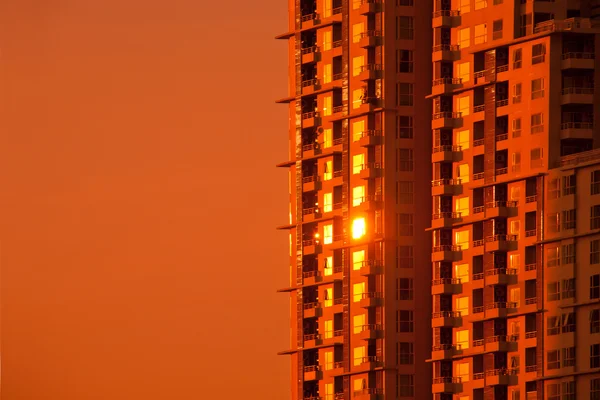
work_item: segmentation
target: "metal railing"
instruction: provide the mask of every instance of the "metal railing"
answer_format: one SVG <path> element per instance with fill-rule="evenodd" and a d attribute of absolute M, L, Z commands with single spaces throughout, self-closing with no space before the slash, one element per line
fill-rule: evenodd
<path fill-rule="evenodd" d="M 475 241 L 474 239 L 472 243 L 473 247 L 479 247 L 484 245 L 485 241 L 482 239 L 476 239 Z"/>
<path fill-rule="evenodd" d="M 463 380 L 459 377 L 435 377 L 437 378 L 433 378 L 433 384 L 452 383 L 461 383 L 462 381 Z"/>
<path fill-rule="evenodd" d="M 459 212 L 442 212 L 438 213 L 432 214 L 432 219 L 434 220 L 447 218 L 456 219 L 461 217 L 461 213 Z"/>
<path fill-rule="evenodd" d="M 484 145 L 485 139 L 477 139 L 473 140 L 473 147 L 476 147 Z"/>
<path fill-rule="evenodd" d="M 433 113 L 432 116 L 432 120 L 442 119 L 454 119 L 461 118 L 462 116 L 462 112 L 439 112 L 437 113 Z"/>
<path fill-rule="evenodd" d="M 435 246 L 432 248 L 432 252 L 451 251 L 455 252 L 457 251 L 461 251 L 461 246 L 453 245 L 438 245 L 440 246 Z"/>
<path fill-rule="evenodd" d="M 505 72 L 509 70 L 509 65 L 507 64 L 499 66 L 496 67 L 496 72 L 498 73 Z"/>
<path fill-rule="evenodd" d="M 316 13 L 312 13 L 304 15 L 301 18 L 301 22 L 304 22 L 318 19 L 318 14 Z"/>
<path fill-rule="evenodd" d="M 567 52 L 562 54 L 562 60 L 577 59 L 589 59 L 594 60 L 595 58 L 595 53 L 589 52 Z"/>
<path fill-rule="evenodd" d="M 472 279 L 475 281 L 476 280 L 480 280 L 484 279 L 484 273 L 475 273 L 472 275 Z"/>
<path fill-rule="evenodd" d="M 473 113 L 475 113 L 480 112 L 485 110 L 485 104 L 483 104 L 479 105 L 473 106 Z"/>
<path fill-rule="evenodd" d="M 537 235 L 537 229 L 533 229 L 531 230 L 526 230 L 525 233 L 525 237 L 532 237 Z"/>
<path fill-rule="evenodd" d="M 313 46 L 312 46 L 304 48 L 301 49 L 301 54 L 304 55 L 312 53 L 315 53 L 319 51 L 319 46 L 315 46 L 317 45 Z"/>
<path fill-rule="evenodd" d="M 461 279 L 457 278 L 438 278 L 440 279 L 436 279 L 432 280 L 432 285 L 452 284 L 461 284 Z"/>
<path fill-rule="evenodd" d="M 446 77 L 445 78 L 441 78 L 435 79 L 432 81 L 432 86 L 435 86 L 447 84 L 457 85 L 462 83 L 462 78 L 458 78 Z"/>
<path fill-rule="evenodd" d="M 306 310 L 317 308 L 318 308 L 321 306 L 320 302 L 310 302 L 308 303 L 304 303 L 303 305 L 303 309 Z"/>
<path fill-rule="evenodd" d="M 432 153 L 447 152 L 457 152 L 462 151 L 462 146 L 458 145 L 440 145 L 442 146 L 437 146 L 432 148 Z"/>
<path fill-rule="evenodd" d="M 509 100 L 507 99 L 496 100 L 496 107 L 503 107 L 508 105 L 509 104 Z"/>
<path fill-rule="evenodd" d="M 432 312 L 432 318 L 457 318 L 461 317 L 461 312 L 459 311 L 440 311 L 436 312 Z"/>
<path fill-rule="evenodd" d="M 439 11 L 434 11 L 432 14 L 432 18 L 443 17 L 454 17 L 459 16 L 461 15 L 460 10 L 437 10 Z"/>
<path fill-rule="evenodd" d="M 432 50 L 434 51 L 432 52 L 445 51 L 458 51 L 460 50 L 460 46 L 459 45 L 447 44 L 441 44 L 439 45 L 433 46 Z"/>
<path fill-rule="evenodd" d="M 508 139 L 508 133 L 504 133 L 502 134 L 497 134 L 495 137 L 496 142 L 503 141 Z"/>
<path fill-rule="evenodd" d="M 432 187 L 442 186 L 447 185 L 460 185 L 462 181 L 461 179 L 447 178 L 442 179 L 432 180 Z"/>
<path fill-rule="evenodd" d="M 481 172 L 477 173 L 473 173 L 473 180 L 477 180 L 484 179 L 485 172 L 484 174 L 484 172 Z"/>
<path fill-rule="evenodd" d="M 562 91 L 562 95 L 575 94 L 594 94 L 594 89 L 593 85 L 588 87 L 571 87 L 563 88 Z"/>
<path fill-rule="evenodd" d="M 497 234 L 495 235 L 489 236 L 485 238 L 486 242 L 509 241 L 514 241 L 518 240 L 516 235 L 502 234 Z"/>
<path fill-rule="evenodd" d="M 537 269 L 537 263 L 532 263 L 530 264 L 526 264 L 525 267 L 525 271 L 532 271 Z"/>
<path fill-rule="evenodd" d="M 593 123 L 589 122 L 567 122 L 565 123 L 561 123 L 561 130 L 570 129 L 593 129 Z"/>
<path fill-rule="evenodd" d="M 305 334 L 304 337 L 304 341 L 315 340 L 321 339 L 321 335 L 317 333 L 313 333 L 315 334 Z M 318 366 L 314 366 L 317 368 L 318 368 Z M 306 369 L 305 370 L 306 372 Z"/>
<path fill-rule="evenodd" d="M 483 206 L 475 206 L 477 207 L 473 207 L 473 214 L 476 214 L 481 213 L 485 211 L 485 207 Z"/>
<path fill-rule="evenodd" d="M 486 276 L 505 275 L 516 275 L 518 272 L 518 270 L 513 268 L 492 268 L 485 271 Z"/>
<path fill-rule="evenodd" d="M 319 114 L 320 115 L 318 111 L 314 111 L 310 112 L 302 113 L 301 117 L 303 120 L 306 119 L 312 118 L 319 117 Z"/>

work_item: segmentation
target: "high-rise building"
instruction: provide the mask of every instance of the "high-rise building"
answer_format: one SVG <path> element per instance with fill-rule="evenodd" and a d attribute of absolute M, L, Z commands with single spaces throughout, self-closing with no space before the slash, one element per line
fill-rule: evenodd
<path fill-rule="evenodd" d="M 600 399 L 600 195 L 600 152 L 600 112 L 599 23 L 593 19 L 600 16 L 600 2 L 585 0 L 436 0 L 433 17 L 434 43 L 432 58 L 434 69 L 432 126 L 433 134 L 433 284 L 433 352 L 433 392 L 436 400 Z"/>
<path fill-rule="evenodd" d="M 289 353 L 292 363 L 292 400 L 431 398 L 431 366 L 423 361 L 431 356 L 431 233 L 425 230 L 430 226 L 431 192 L 431 100 L 426 99 L 431 87 L 432 2 L 420 0 L 289 0 L 289 32 L 278 36 L 289 43 L 289 96 L 279 102 L 289 104 L 289 159 L 279 166 L 289 168 L 289 224 L 281 228 L 290 230 L 290 287 L 282 290 L 291 296 L 291 339 Z"/>

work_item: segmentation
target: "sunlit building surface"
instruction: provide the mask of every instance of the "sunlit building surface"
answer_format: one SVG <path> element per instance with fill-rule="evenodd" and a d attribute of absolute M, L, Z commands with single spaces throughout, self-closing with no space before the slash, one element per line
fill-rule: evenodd
<path fill-rule="evenodd" d="M 435 400 L 513 400 L 546 399 L 551 400 L 600 399 L 600 163 L 599 77 L 600 24 L 593 19 L 600 16 L 600 3 L 584 0 L 456 0 L 436 2 L 433 17 L 433 148 L 433 232 L 432 337 L 433 392 Z"/>
<path fill-rule="evenodd" d="M 290 287 L 280 290 L 291 295 L 291 329 L 289 354 L 292 365 L 292 400 L 431 398 L 432 365 L 424 362 L 431 356 L 431 232 L 427 232 L 431 218 L 431 100 L 426 98 L 431 91 L 432 2 L 419 0 L 289 0 L 289 32 L 278 36 L 289 43 L 289 96 L 279 101 L 289 105 L 289 160 L 279 166 L 289 168 L 290 211 L 288 228 L 290 236 Z"/>

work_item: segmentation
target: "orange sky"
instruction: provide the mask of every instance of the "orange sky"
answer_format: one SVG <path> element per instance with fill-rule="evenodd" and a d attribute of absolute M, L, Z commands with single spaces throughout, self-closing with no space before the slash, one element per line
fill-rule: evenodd
<path fill-rule="evenodd" d="M 274 290 L 288 285 L 287 235 L 273 228 L 287 222 L 286 172 L 273 166 L 287 158 L 287 107 L 274 104 L 274 99 L 286 96 L 286 44 L 272 39 L 275 34 L 286 31 L 286 2 L 271 0 L 261 2 L 190 0 L 7 0 L 0 3 L 0 189 L 2 337 L 2 400 L 260 399 L 289 399 L 289 359 L 274 354 L 288 347 L 288 299 Z"/>

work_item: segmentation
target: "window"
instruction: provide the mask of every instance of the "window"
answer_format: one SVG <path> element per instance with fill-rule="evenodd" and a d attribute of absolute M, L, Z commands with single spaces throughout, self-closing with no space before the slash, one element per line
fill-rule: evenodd
<path fill-rule="evenodd" d="M 463 117 L 469 115 L 470 113 L 470 96 L 466 96 L 458 97 L 456 100 L 456 108 L 460 114 L 461 112 Z"/>
<path fill-rule="evenodd" d="M 399 73 L 412 73 L 413 71 L 414 60 L 413 51 L 409 50 L 397 49 L 396 52 L 397 63 L 396 64 L 397 67 L 396 72 Z"/>
<path fill-rule="evenodd" d="M 566 265 L 575 263 L 575 256 L 576 256 L 574 244 L 570 243 L 572 244 L 567 244 L 562 246 L 562 252 L 563 262 L 562 260 L 563 265 Z"/>
<path fill-rule="evenodd" d="M 547 267 L 552 267 L 559 266 L 561 262 L 560 257 L 560 247 L 557 245 L 551 245 L 547 247 L 546 251 L 547 263 Z"/>
<path fill-rule="evenodd" d="M 517 254 L 511 254 L 509 257 L 509 262 L 510 268 L 519 270 L 518 269 L 520 268 L 520 256 L 517 252 Z"/>
<path fill-rule="evenodd" d="M 413 300 L 413 279 L 409 278 L 398 278 L 396 281 L 397 288 L 396 293 L 396 300 Z"/>
<path fill-rule="evenodd" d="M 562 333 L 564 333 L 575 332 L 576 328 L 575 317 L 575 313 L 571 312 L 572 313 L 562 314 Z"/>
<path fill-rule="evenodd" d="M 358 57 L 353 57 L 352 62 L 352 66 L 353 76 L 357 76 L 362 72 L 364 64 L 364 56 L 356 56 Z"/>
<path fill-rule="evenodd" d="M 353 284 L 353 301 L 355 302 L 359 302 L 362 298 L 365 291 L 365 282 L 359 282 L 361 283 L 357 283 Z"/>
<path fill-rule="evenodd" d="M 536 134 L 540 133 L 544 131 L 544 128 L 543 113 L 537 113 L 531 115 L 531 134 Z"/>
<path fill-rule="evenodd" d="M 513 69 L 518 69 L 522 67 L 522 50 L 520 47 L 519 49 L 515 49 L 513 52 Z"/>
<path fill-rule="evenodd" d="M 398 115 L 396 118 L 397 124 L 396 139 L 413 139 L 413 117 L 407 116 Z"/>
<path fill-rule="evenodd" d="M 571 229 L 575 229 L 576 227 L 576 209 L 572 209 L 570 210 L 566 210 L 562 212 L 562 229 L 564 230 Z"/>
<path fill-rule="evenodd" d="M 531 81 L 531 98 L 532 100 L 544 97 L 544 80 L 543 78 L 539 78 Z"/>
<path fill-rule="evenodd" d="M 559 383 L 555 383 L 553 384 L 548 384 L 547 389 L 548 397 L 547 395 L 547 400 L 560 400 L 560 385 Z"/>
<path fill-rule="evenodd" d="M 521 118 L 516 118 L 512 120 L 512 134 L 513 138 L 516 138 L 521 136 Z"/>
<path fill-rule="evenodd" d="M 334 398 L 334 384 L 332 383 L 326 383 L 325 386 L 325 396 L 324 400 L 333 400 Z"/>
<path fill-rule="evenodd" d="M 353 361 L 354 366 L 358 366 L 362 364 L 363 363 L 363 359 L 366 355 L 365 348 L 365 346 L 360 346 L 362 347 L 358 347 L 354 348 L 354 363 Z"/>
<path fill-rule="evenodd" d="M 397 356 L 398 357 L 397 362 L 398 365 L 410 365 L 414 364 L 414 347 L 412 342 L 397 342 L 398 351 Z"/>
<path fill-rule="evenodd" d="M 595 239 L 597 240 L 591 240 L 590 243 L 590 264 L 600 264 L 600 239 Z"/>
<path fill-rule="evenodd" d="M 357 89 L 352 91 L 352 105 L 353 109 L 359 108 L 362 104 L 362 100 L 365 89 Z"/>
<path fill-rule="evenodd" d="M 413 17 L 405 16 L 396 16 L 396 39 L 404 39 L 409 40 L 413 39 L 414 33 L 414 24 Z"/>
<path fill-rule="evenodd" d="M 457 167 L 457 178 L 460 179 L 461 183 L 468 183 L 470 178 L 469 171 L 469 166 L 468 162 L 463 164 L 459 164 Z"/>
<path fill-rule="evenodd" d="M 503 36 L 503 20 L 497 20 L 493 22 L 493 40 L 501 39 Z"/>
<path fill-rule="evenodd" d="M 397 310 L 396 314 L 397 326 L 397 332 L 402 333 L 408 333 L 413 332 L 414 326 L 413 311 L 409 310 Z"/>
<path fill-rule="evenodd" d="M 325 31 L 323 35 L 323 50 L 326 51 L 331 50 L 332 46 L 332 31 Z"/>
<path fill-rule="evenodd" d="M 353 25 L 352 29 L 353 39 L 353 43 L 357 43 L 361 40 L 363 32 L 364 32 L 364 23 L 358 23 Z"/>
<path fill-rule="evenodd" d="M 414 375 L 398 374 L 398 393 L 399 397 L 414 397 Z"/>
<path fill-rule="evenodd" d="M 522 85 L 521 83 L 517 83 L 513 85 L 513 96 L 512 100 L 513 104 L 517 104 L 521 102 L 522 90 Z"/>
<path fill-rule="evenodd" d="M 405 213 L 399 213 L 397 221 L 398 221 L 397 231 L 399 236 L 412 236 L 414 232 L 413 219 L 414 218 L 413 214 Z"/>
<path fill-rule="evenodd" d="M 518 238 L 520 231 L 520 220 L 515 220 L 510 222 L 510 234 L 512 235 L 516 235 L 518 240 Z"/>
<path fill-rule="evenodd" d="M 414 4 L 413 0 L 396 0 L 396 5 L 399 6 L 413 6 Z"/>
<path fill-rule="evenodd" d="M 575 194 L 576 190 L 576 180 L 575 175 L 570 175 L 568 176 L 564 176 L 562 179 L 563 186 L 563 190 L 562 195 L 565 196 Z"/>
<path fill-rule="evenodd" d="M 600 309 L 595 309 L 590 311 L 589 317 L 590 325 L 590 334 L 600 333 Z"/>
<path fill-rule="evenodd" d="M 475 10 L 478 10 L 487 7 L 487 0 L 475 0 L 474 6 Z"/>
<path fill-rule="evenodd" d="M 465 150 L 469 148 L 470 142 L 470 130 L 461 130 L 463 131 L 458 131 L 455 136 L 455 144 L 459 146 L 461 146 L 461 150 Z"/>
<path fill-rule="evenodd" d="M 353 188 L 353 206 L 355 207 L 363 203 L 365 199 L 365 186 L 359 186 Z"/>
<path fill-rule="evenodd" d="M 543 166 L 543 149 L 541 148 L 535 148 L 530 151 L 530 157 L 531 167 L 534 168 Z"/>
<path fill-rule="evenodd" d="M 460 297 L 456 298 L 455 305 L 455 310 L 460 312 L 460 316 L 465 316 L 469 315 L 469 298 L 465 296 L 466 297 Z"/>
<path fill-rule="evenodd" d="M 600 378 L 595 378 L 597 379 L 591 379 L 590 382 L 590 400 L 600 400 Z"/>
<path fill-rule="evenodd" d="M 363 266 L 365 259 L 365 251 L 363 250 L 359 250 L 361 251 L 356 251 L 352 253 L 352 258 L 353 270 L 360 270 Z"/>
<path fill-rule="evenodd" d="M 460 247 L 462 249 L 460 250 L 465 250 L 469 248 L 469 231 L 467 230 L 462 230 L 464 231 L 459 231 L 455 233 L 455 245 Z"/>
<path fill-rule="evenodd" d="M 456 279 L 460 279 L 460 282 L 463 283 L 469 282 L 469 264 L 458 264 L 456 265 L 455 266 L 455 277 Z"/>
<path fill-rule="evenodd" d="M 456 376 L 461 378 L 461 382 L 468 382 L 469 380 L 469 370 L 470 370 L 468 362 L 461 362 L 463 363 L 459 363 L 455 364 L 455 368 Z"/>
<path fill-rule="evenodd" d="M 591 173 L 591 184 L 590 191 L 591 195 L 595 195 L 600 193 L 600 170 L 596 170 Z"/>
<path fill-rule="evenodd" d="M 397 91 L 396 92 L 397 97 L 396 98 L 396 106 L 413 106 L 413 95 L 414 85 L 411 83 L 398 82 L 396 86 Z"/>
<path fill-rule="evenodd" d="M 331 256 L 324 258 L 324 275 L 327 276 L 331 276 L 333 272 L 333 257 Z"/>
<path fill-rule="evenodd" d="M 460 198 L 456 198 L 455 203 L 455 209 L 457 213 L 460 213 L 460 216 L 463 217 L 468 216 L 470 211 L 469 206 L 469 197 L 464 197 Z"/>
<path fill-rule="evenodd" d="M 459 10 L 461 14 L 464 14 L 470 11 L 470 4 L 471 0 L 460 0 L 459 3 Z"/>
<path fill-rule="evenodd" d="M 324 331 L 325 329 L 324 335 L 325 339 L 328 339 L 333 337 L 333 320 L 325 320 L 324 323 Z"/>
<path fill-rule="evenodd" d="M 541 43 L 537 44 L 532 47 L 532 65 L 543 63 L 545 60 L 546 49 L 545 44 Z"/>
<path fill-rule="evenodd" d="M 323 68 L 323 81 L 324 83 L 328 83 L 332 82 L 332 64 L 325 64 Z"/>
<path fill-rule="evenodd" d="M 474 45 L 486 43 L 487 41 L 487 24 L 480 24 L 475 26 L 474 31 Z"/>
<path fill-rule="evenodd" d="M 590 346 L 590 368 L 600 368 L 600 344 L 595 344 Z"/>
<path fill-rule="evenodd" d="M 516 304 L 516 308 L 518 308 L 520 305 L 520 288 L 516 287 L 518 288 L 511 288 L 509 292 L 509 297 L 510 301 Z"/>
<path fill-rule="evenodd" d="M 326 351 L 325 354 L 325 369 L 328 370 L 333 369 L 334 358 L 333 355 L 333 351 Z"/>
<path fill-rule="evenodd" d="M 598 274 L 590 276 L 590 299 L 600 299 L 600 275 Z"/>
<path fill-rule="evenodd" d="M 353 156 L 353 174 L 357 174 L 361 172 L 364 168 L 365 161 L 364 163 L 365 155 L 363 154 L 357 154 Z"/>
<path fill-rule="evenodd" d="M 324 100 L 323 105 L 323 115 L 326 116 L 330 116 L 332 113 L 332 100 L 333 102 L 332 96 L 327 96 L 322 100 Z"/>
<path fill-rule="evenodd" d="M 457 349 L 461 350 L 468 349 L 469 347 L 469 331 L 470 330 L 467 329 L 463 330 L 457 330 L 456 333 L 456 343 Z"/>
<path fill-rule="evenodd" d="M 556 335 L 560 334 L 560 328 L 561 318 L 558 316 L 549 316 L 547 319 L 547 335 L 550 336 Z"/>
<path fill-rule="evenodd" d="M 470 62 L 466 62 L 458 64 L 457 63 L 456 74 L 456 78 L 460 78 L 462 83 L 468 82 L 470 79 Z"/>
<path fill-rule="evenodd" d="M 575 279 L 573 278 L 571 279 L 567 279 L 562 281 L 562 292 L 561 297 L 562 299 L 573 298 L 575 297 Z"/>
<path fill-rule="evenodd" d="M 575 358 L 576 356 L 575 347 L 571 347 L 567 348 L 563 348 L 562 351 L 562 359 L 563 367 L 566 367 L 575 366 Z"/>
<path fill-rule="evenodd" d="M 512 186 L 510 190 L 510 199 L 514 201 L 518 201 L 520 197 L 520 186 Z"/>
<path fill-rule="evenodd" d="M 414 254 L 413 256 L 414 251 L 413 246 L 397 246 L 397 268 L 414 268 Z"/>
<path fill-rule="evenodd" d="M 521 153 L 519 152 L 516 152 L 512 153 L 512 162 L 511 160 L 512 170 L 516 172 L 519 171 L 520 171 L 521 157 Z"/>
<path fill-rule="evenodd" d="M 331 307 L 333 304 L 333 289 L 331 288 L 326 288 L 324 291 L 324 306 L 327 307 Z"/>
<path fill-rule="evenodd" d="M 458 44 L 461 50 L 469 47 L 470 45 L 470 28 L 463 28 L 465 29 L 460 29 L 458 32 Z"/>
<path fill-rule="evenodd" d="M 326 244 L 331 244 L 333 241 L 333 224 L 323 225 L 323 243 Z"/>
<path fill-rule="evenodd" d="M 413 155 L 413 150 L 409 148 L 397 148 L 397 171 L 403 171 L 408 172 L 413 171 L 414 164 Z"/>
<path fill-rule="evenodd" d="M 556 369 L 560 368 L 560 351 L 558 350 L 552 350 L 547 352 L 547 369 Z"/>
<path fill-rule="evenodd" d="M 590 229 L 600 229 L 600 205 L 596 205 L 591 207 L 590 212 Z"/>
<path fill-rule="evenodd" d="M 333 161 L 327 161 L 323 164 L 324 166 L 323 179 L 326 181 L 331 180 L 333 176 Z"/>
<path fill-rule="evenodd" d="M 365 314 L 361 314 L 359 315 L 355 315 L 353 318 L 353 333 L 356 334 L 360 334 L 362 331 L 365 324 L 366 319 L 366 315 Z"/>
<path fill-rule="evenodd" d="M 329 128 L 323 130 L 323 146 L 324 148 L 328 148 L 332 147 L 333 143 L 333 129 Z"/>
<path fill-rule="evenodd" d="M 414 200 L 414 183 L 411 181 L 397 181 L 398 193 L 398 204 L 413 204 Z"/>
<path fill-rule="evenodd" d="M 323 196 L 323 211 L 326 212 L 331 212 L 333 208 L 333 203 L 332 205 L 333 198 L 333 194 L 331 193 L 324 193 Z"/>
<path fill-rule="evenodd" d="M 563 382 L 562 385 L 562 400 L 576 400 L 575 392 L 576 388 L 576 386 L 575 381 L 571 381 L 569 382 Z"/>
<path fill-rule="evenodd" d="M 551 282 L 547 284 L 547 301 L 553 301 L 560 300 L 560 282 L 556 281 L 557 282 Z"/>
<path fill-rule="evenodd" d="M 556 199 L 560 197 L 560 181 L 557 177 L 556 179 L 553 179 L 549 180 L 548 189 L 548 198 L 551 199 Z"/>
<path fill-rule="evenodd" d="M 361 139 L 363 135 L 365 125 L 365 121 L 363 120 L 358 120 L 360 121 L 353 122 L 352 125 L 353 141 L 357 141 Z"/>

